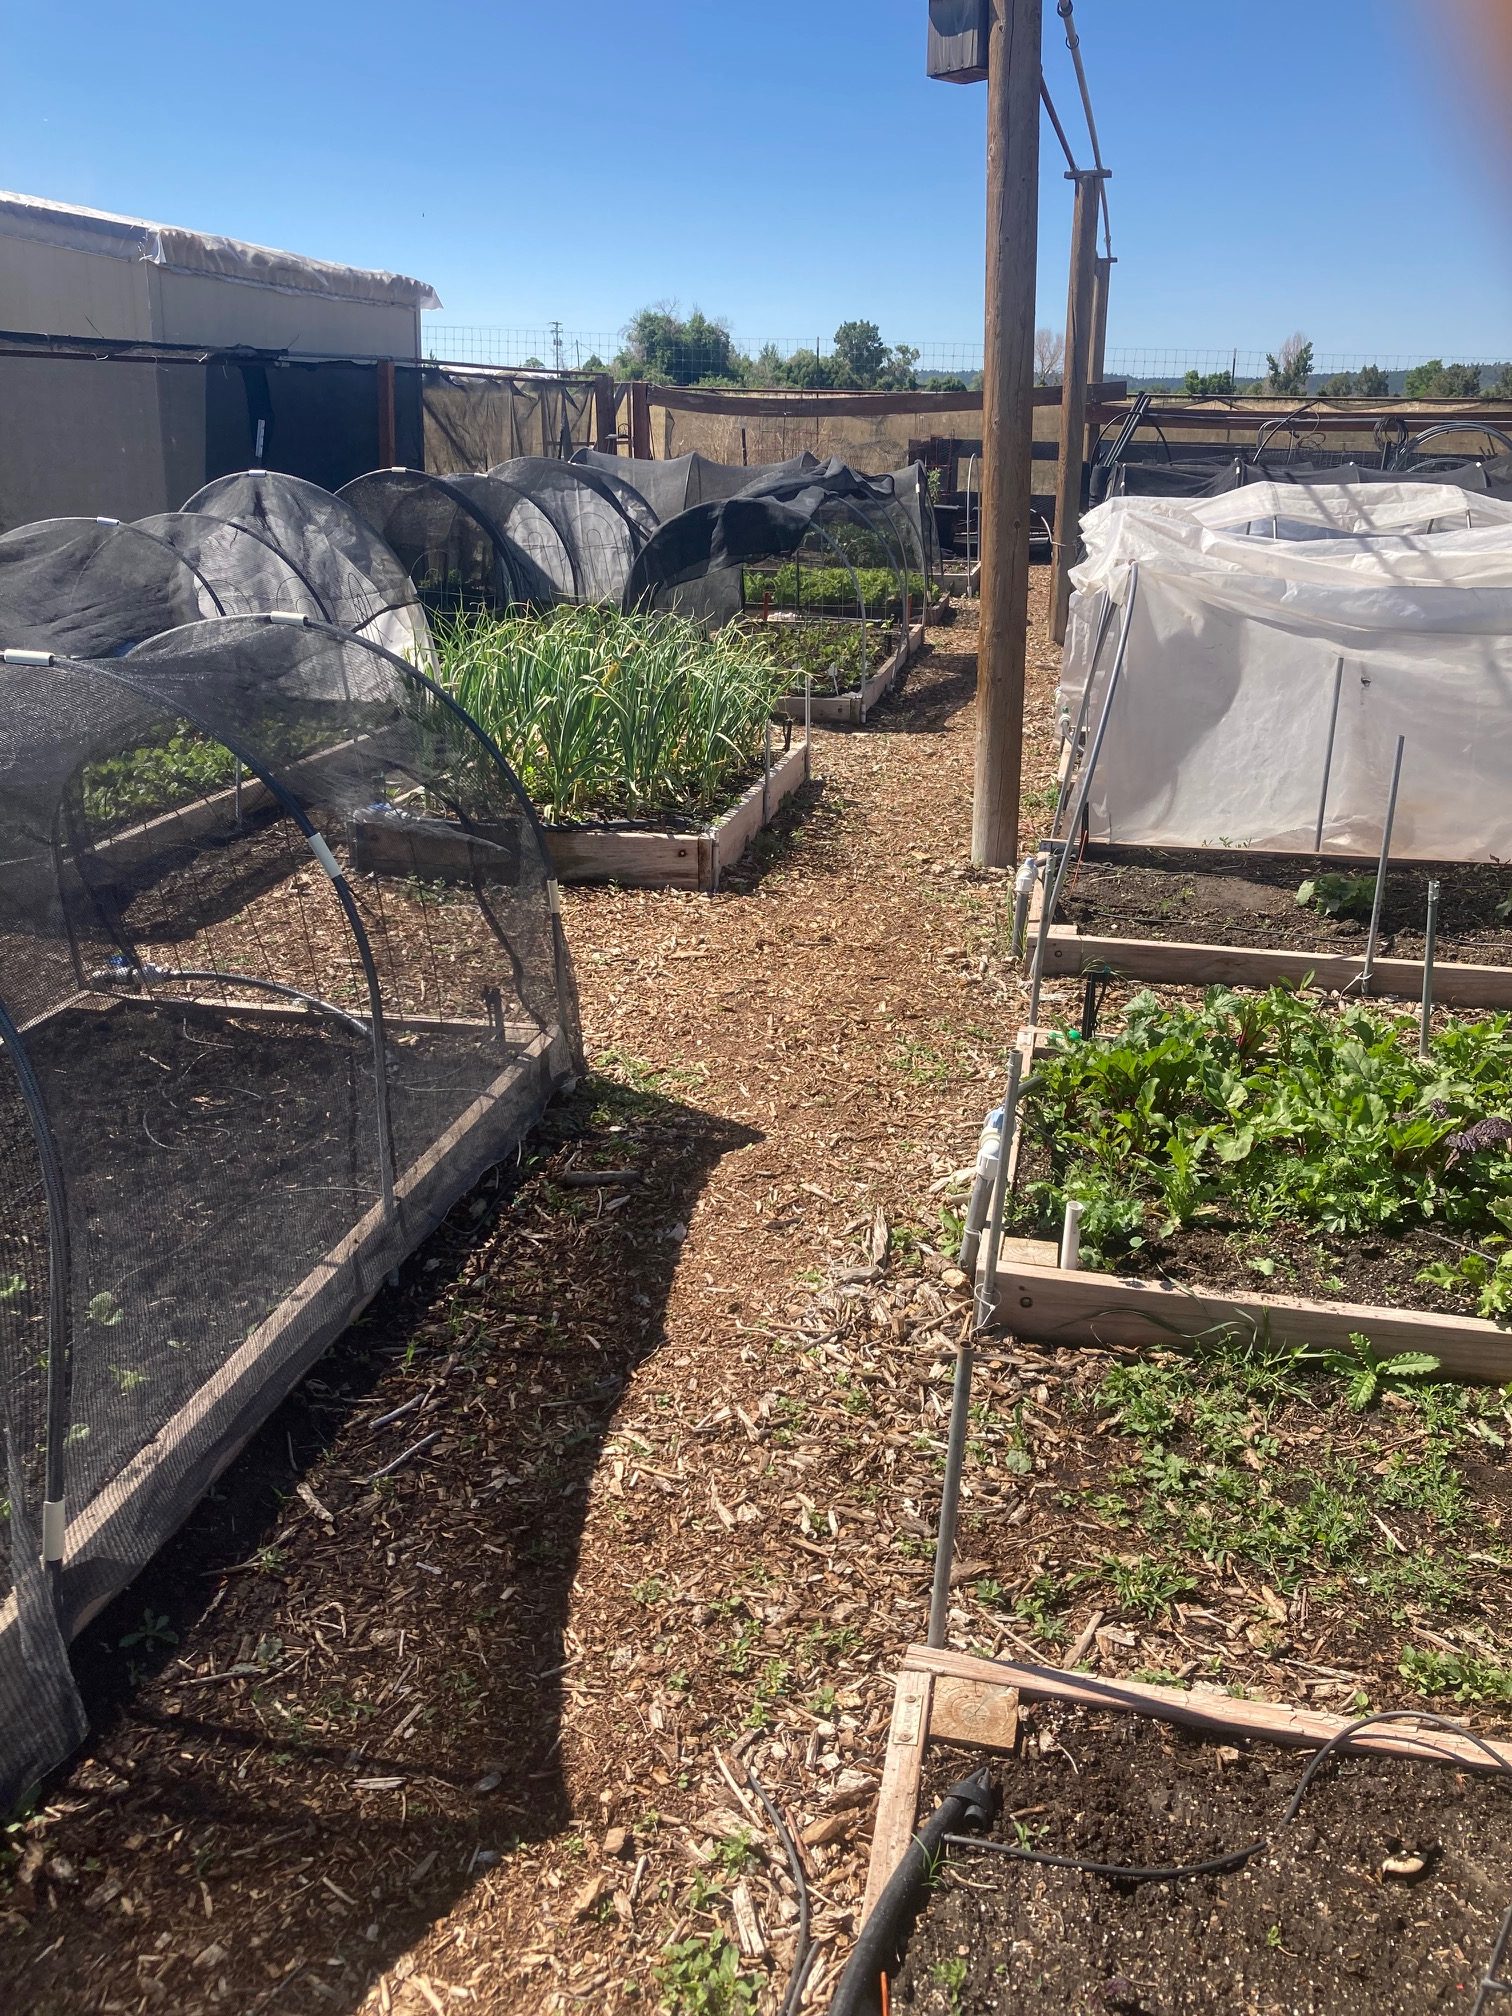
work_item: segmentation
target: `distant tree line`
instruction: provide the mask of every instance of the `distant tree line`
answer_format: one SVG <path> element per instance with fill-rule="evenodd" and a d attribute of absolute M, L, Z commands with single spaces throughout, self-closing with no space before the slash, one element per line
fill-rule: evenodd
<path fill-rule="evenodd" d="M 673 304 L 662 303 L 642 308 L 625 327 L 621 348 L 610 362 L 591 355 L 578 368 L 588 372 L 611 371 L 616 377 L 676 385 L 855 390 L 975 390 L 981 387 L 981 372 L 964 375 L 919 369 L 920 350 L 905 343 L 887 345 L 876 322 L 857 318 L 839 324 L 828 349 L 801 347 L 784 356 L 770 342 L 753 354 L 741 350 L 723 318 L 710 318 L 696 307 L 684 317 Z M 1383 399 L 1395 395 L 1419 400 L 1512 399 L 1512 364 L 1446 363 L 1436 358 L 1406 371 L 1395 388 L 1392 375 L 1375 363 L 1322 377 L 1314 368 L 1314 342 L 1298 330 L 1266 357 L 1267 375 L 1241 383 L 1232 369 L 1205 372 L 1190 369 L 1180 381 L 1161 381 L 1193 398 L 1253 395 Z M 1046 386 L 1060 383 L 1064 361 L 1064 332 L 1040 327 L 1034 337 L 1036 383 Z M 544 368 L 533 356 L 524 368 Z"/>
<path fill-rule="evenodd" d="M 1239 385 L 1232 370 L 1203 373 L 1189 369 L 1180 387 L 1188 397 L 1249 395 L 1319 396 L 1329 398 L 1387 398 L 1393 393 L 1391 376 L 1375 363 L 1324 377 L 1314 371 L 1314 344 L 1299 330 L 1287 338 L 1277 354 L 1266 353 L 1267 376 Z M 1481 397 L 1512 398 L 1512 364 L 1447 363 L 1434 359 L 1409 369 L 1402 377 L 1399 396 L 1416 400 L 1454 400 Z"/>
<path fill-rule="evenodd" d="M 770 343 L 752 356 L 740 350 L 726 323 L 695 308 L 684 318 L 672 305 L 660 304 L 641 309 L 625 328 L 623 346 L 609 366 L 596 358 L 585 361 L 584 370 L 612 369 L 616 377 L 682 385 L 723 385 L 751 388 L 930 390 L 969 390 L 980 383 L 980 373 L 967 377 L 918 370 L 920 350 L 907 344 L 887 345 L 876 322 L 860 319 L 843 321 L 834 332 L 831 350 L 801 347 L 784 356 Z"/>

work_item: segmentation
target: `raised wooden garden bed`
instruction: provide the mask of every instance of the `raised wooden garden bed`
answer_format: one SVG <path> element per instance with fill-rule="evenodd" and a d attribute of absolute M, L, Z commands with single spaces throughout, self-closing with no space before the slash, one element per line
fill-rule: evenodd
<path fill-rule="evenodd" d="M 810 741 L 806 738 L 785 752 L 724 817 L 702 830 L 622 826 L 549 826 L 545 829 L 552 865 L 559 882 L 613 882 L 627 886 L 684 888 L 716 893 L 722 872 L 739 861 L 759 831 L 769 824 L 781 804 L 811 776 Z"/>
<path fill-rule="evenodd" d="M 787 718 L 834 726 L 860 726 L 871 711 L 894 686 L 903 670 L 922 649 L 925 641 L 925 628 L 922 623 L 910 627 L 904 639 L 890 657 L 874 670 L 860 687 L 848 692 L 834 695 L 793 693 L 785 696 L 777 703 L 778 711 Z"/>
<path fill-rule="evenodd" d="M 1365 932 L 1300 909 L 1295 891 L 1320 871 L 1310 857 L 1243 850 L 1163 850 L 1129 849 L 1089 844 L 1062 892 L 1059 921 L 1052 918 L 1046 938 L 1044 972 L 1047 977 L 1107 972 L 1133 981 L 1264 987 L 1309 981 L 1324 990 L 1362 993 Z M 1370 995 L 1418 999 L 1423 982 L 1421 894 L 1430 876 L 1440 879 L 1449 898 L 1479 879 L 1489 902 L 1496 865 L 1396 863 L 1389 870 L 1382 950 L 1372 962 Z M 1473 888 L 1456 913 L 1446 901 L 1434 969 L 1434 1004 L 1467 1008 L 1512 1009 L 1512 966 L 1463 956 L 1483 948 L 1502 956 L 1502 940 L 1512 947 L 1512 926 L 1500 932 L 1491 913 L 1477 921 Z M 1198 891 L 1216 879 L 1233 886 L 1228 923 L 1210 939 L 1184 935 L 1183 911 L 1203 911 Z M 1146 922 L 1141 930 L 1136 905 L 1126 904 L 1121 924 L 1113 900 L 1099 901 L 1099 890 L 1111 888 L 1114 871 L 1144 878 Z M 1375 863 L 1331 856 L 1323 870 L 1374 877 Z M 1043 875 L 1030 902 L 1029 945 L 1038 931 L 1044 894 Z M 1246 937 L 1309 939 L 1313 942 L 1243 942 Z M 1152 870 L 1145 864 L 1160 854 L 1170 866 Z M 1390 948 L 1401 941 L 1418 956 L 1403 956 Z M 1170 896 L 1159 897 L 1161 874 L 1169 880 Z M 1419 897 L 1410 917 L 1402 915 L 1416 891 Z M 1148 927 L 1158 915 L 1160 936 Z M 1512 894 L 1512 876 L 1502 893 Z"/>
<path fill-rule="evenodd" d="M 1219 1288 L 1058 1265 L 1058 1249 L 1047 1240 L 1005 1237 L 1000 1242 L 993 1293 L 996 1328 L 1035 1344 L 1159 1349 L 1215 1337 L 1226 1331 L 1262 1338 L 1278 1346 L 1349 1352 L 1351 1336 L 1365 1335 L 1380 1360 L 1402 1353 L 1429 1353 L 1448 1377 L 1504 1384 L 1512 1379 L 1512 1332 L 1493 1321 L 1465 1314 Z M 1007 1179 L 1010 1195 L 1020 1173 L 1023 1137 L 1017 1114 L 1008 1147 Z M 1026 1027 L 1015 1040 L 1028 1068 L 1043 1045 L 1043 1031 Z M 987 1243 L 984 1238 L 979 1273 L 985 1268 Z"/>
<path fill-rule="evenodd" d="M 1214 1690 L 1175 1688 L 916 1646 L 908 1649 L 895 1683 L 895 1697 L 870 1856 L 863 1917 L 869 1915 L 908 1846 L 920 1817 L 920 1794 L 930 1747 L 944 1745 L 1003 1756 L 1018 1746 L 1022 1704 L 1038 1701 L 1109 1711 L 1172 1724 L 1227 1743 L 1258 1743 L 1313 1751 L 1340 1738 L 1353 1720 L 1284 1703 L 1240 1698 Z M 1415 1727 L 1405 1719 L 1361 1728 L 1338 1745 L 1343 1752 L 1414 1760 L 1464 1770 L 1494 1771 L 1512 1765 L 1512 1744 L 1469 1736 L 1440 1726 Z"/>

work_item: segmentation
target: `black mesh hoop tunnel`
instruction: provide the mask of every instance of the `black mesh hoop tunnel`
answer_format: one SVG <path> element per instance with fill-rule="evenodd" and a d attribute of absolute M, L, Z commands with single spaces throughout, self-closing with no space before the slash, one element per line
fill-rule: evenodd
<path fill-rule="evenodd" d="M 24 1223 L 53 1270 L 45 1357 L 0 1337 L 0 1415 L 25 1421 L 20 1476 L 41 1472 L 42 1550 L 53 1568 L 60 1645 L 138 1570 L 267 1413 L 464 1190 L 517 1143 L 551 1093 L 581 1068 L 574 999 L 544 844 L 534 813 L 499 753 L 459 707 L 405 659 L 327 625 L 276 615 L 205 622 L 152 640 L 122 661 L 8 661 L 0 742 L 0 1053 L 19 1077 L 43 1169 L 38 1201 L 19 1199 L 12 1139 L 0 1140 L 6 1222 Z M 77 1738 L 77 1705 L 27 1620 L 29 1505 L 19 1505 L 9 1528 L 13 1571 L 0 1584 L 0 1790 L 15 1791 Z M 189 767 L 162 810 L 128 794 L 161 782 L 165 749 Z M 225 782 L 235 761 L 249 781 L 239 796 Z"/>

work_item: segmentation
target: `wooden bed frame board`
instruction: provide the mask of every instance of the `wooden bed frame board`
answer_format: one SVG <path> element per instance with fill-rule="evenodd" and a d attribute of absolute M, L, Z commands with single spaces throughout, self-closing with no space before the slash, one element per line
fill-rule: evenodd
<path fill-rule="evenodd" d="M 1329 991 L 1358 993 L 1364 966 L 1363 957 L 1283 948 L 1216 946 L 1196 942 L 1123 939 L 1052 922 L 1046 936 L 1045 976 L 1067 977 L 1106 970 L 1123 979 L 1179 984 L 1269 987 L 1279 983 L 1312 984 Z M 1512 1009 L 1512 968 L 1436 959 L 1433 992 L 1435 1007 Z M 1421 1000 L 1423 961 L 1379 956 L 1373 961 L 1371 996 Z M 1026 925 L 1026 961 L 1044 909 L 1043 874 L 1036 878 Z M 1115 859 L 1116 849 L 1087 850 L 1087 859 Z"/>
<path fill-rule="evenodd" d="M 862 1917 L 869 1916 L 914 1834 L 925 1754 L 931 1743 L 1002 1752 L 1016 1746 L 1021 1702 L 1053 1700 L 1163 1720 L 1219 1738 L 1257 1739 L 1288 1747 L 1316 1749 L 1339 1735 L 1353 1718 L 1197 1688 L 1187 1690 L 995 1659 L 915 1645 L 907 1651 L 895 1683 L 895 1704 L 879 1794 Z M 1486 1738 L 1489 1755 L 1466 1737 L 1447 1730 L 1388 1724 L 1360 1731 L 1342 1747 L 1352 1752 L 1382 1754 L 1487 1770 L 1512 1765 L 1512 1743 Z"/>
<path fill-rule="evenodd" d="M 769 776 L 755 782 L 735 807 L 710 828 L 684 833 L 548 825 L 545 830 L 554 875 L 561 883 L 615 882 L 626 886 L 684 888 L 716 893 L 722 871 L 738 862 L 757 833 L 767 825 L 782 802 L 810 777 L 810 741 L 805 737 L 774 762 Z"/>
<path fill-rule="evenodd" d="M 893 687 L 902 671 L 923 648 L 925 637 L 924 625 L 912 625 L 903 641 L 889 658 L 855 691 L 834 695 L 806 696 L 800 693 L 789 693 L 777 702 L 776 711 L 786 718 L 802 721 L 806 717 L 813 723 L 829 726 L 858 726 L 864 723 L 868 715 Z"/>
<path fill-rule="evenodd" d="M 1024 1257 L 1025 1241 L 1001 1242 L 994 1285 L 995 1328 L 1037 1344 L 1157 1348 L 1237 1329 L 1268 1337 L 1278 1344 L 1349 1350 L 1351 1334 L 1365 1334 L 1381 1357 L 1408 1351 L 1432 1353 L 1451 1377 L 1504 1384 L 1512 1380 L 1512 1332 L 1484 1318 L 1266 1294 L 1241 1294 L 1037 1263 Z M 1008 1183 L 1016 1182 L 1022 1132 L 1016 1112 L 1008 1152 Z M 1043 1031 L 1025 1026 L 1015 1041 L 1028 1062 L 1040 1047 Z"/>

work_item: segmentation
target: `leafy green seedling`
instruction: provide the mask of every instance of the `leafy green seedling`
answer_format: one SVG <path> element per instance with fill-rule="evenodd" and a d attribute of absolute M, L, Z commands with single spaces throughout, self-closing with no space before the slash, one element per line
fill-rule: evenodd
<path fill-rule="evenodd" d="M 1324 872 L 1300 884 L 1296 899 L 1299 906 L 1311 908 L 1327 918 L 1353 918 L 1367 922 L 1373 908 L 1375 879 L 1367 874 L 1352 875 L 1340 872 Z"/>
<path fill-rule="evenodd" d="M 1416 1381 L 1430 1377 L 1441 1369 L 1441 1360 L 1427 1352 L 1405 1352 L 1382 1358 L 1376 1353 L 1370 1339 L 1360 1332 L 1350 1333 L 1348 1351 L 1333 1349 L 1302 1355 L 1344 1379 L 1349 1406 L 1360 1412 L 1372 1407 L 1384 1392 L 1398 1391 Z"/>

